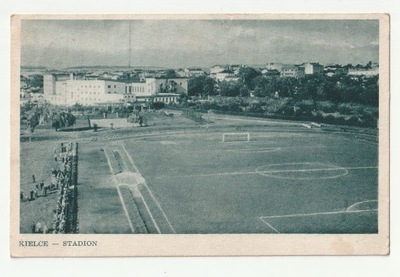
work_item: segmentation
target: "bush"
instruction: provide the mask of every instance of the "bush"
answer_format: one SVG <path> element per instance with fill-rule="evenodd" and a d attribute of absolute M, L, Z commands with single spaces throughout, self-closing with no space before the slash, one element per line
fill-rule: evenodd
<path fill-rule="evenodd" d="M 330 101 L 320 101 L 316 102 L 316 109 L 326 113 L 331 113 L 336 111 L 336 107 L 335 103 L 334 103 Z"/>
<path fill-rule="evenodd" d="M 163 109 L 165 107 L 165 103 L 163 102 L 154 102 L 153 104 L 152 102 L 151 108 L 157 110 Z"/>
<path fill-rule="evenodd" d="M 303 100 L 299 102 L 298 102 L 296 106 L 300 109 L 300 110 L 296 112 L 302 114 L 307 115 L 311 115 L 312 113 L 315 108 L 314 103 L 312 100 Z"/>
<path fill-rule="evenodd" d="M 343 104 L 339 104 L 337 109 L 340 113 L 345 114 L 350 114 L 350 113 L 352 109 L 351 108 L 351 104 L 347 103 L 341 103 Z"/>

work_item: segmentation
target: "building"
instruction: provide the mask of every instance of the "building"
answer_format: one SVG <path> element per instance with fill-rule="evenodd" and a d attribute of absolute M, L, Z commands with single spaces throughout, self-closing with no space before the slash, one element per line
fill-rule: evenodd
<path fill-rule="evenodd" d="M 127 102 L 134 102 L 147 105 L 148 103 L 157 102 L 164 102 L 165 104 L 169 104 L 178 103 L 179 96 L 183 93 L 187 95 L 188 89 L 188 79 L 176 77 L 177 78 L 160 78 L 147 78 L 145 82 L 137 83 L 131 83 L 126 85 L 125 100 Z"/>
<path fill-rule="evenodd" d="M 283 65 L 281 71 L 281 77 L 288 78 L 304 78 L 305 76 L 305 68 L 301 66 L 293 65 Z"/>
<path fill-rule="evenodd" d="M 275 63 L 267 63 L 265 67 L 265 69 L 270 70 L 276 70 L 280 72 L 282 71 L 283 64 L 281 63 L 277 63 L 273 62 Z"/>
<path fill-rule="evenodd" d="M 133 82 L 127 83 L 123 81 L 109 80 L 99 80 L 75 79 L 72 73 L 69 75 L 58 75 L 54 74 L 44 75 L 44 99 L 50 103 L 57 105 L 64 105 L 68 106 L 76 104 L 89 105 L 96 105 L 117 103 L 138 102 L 151 102 L 158 94 L 163 95 L 160 99 L 167 104 L 177 102 L 180 93 L 187 93 L 188 89 L 188 80 L 185 78 L 174 78 L 170 79 L 160 78 L 149 78 L 142 82 Z M 169 94 L 168 98 L 165 94 Z"/>
<path fill-rule="evenodd" d="M 178 103 L 179 95 L 180 94 L 170 93 L 161 93 L 153 96 L 153 101 L 156 102 L 163 102 L 166 104 Z"/>
<path fill-rule="evenodd" d="M 106 80 L 87 80 L 83 79 L 77 80 L 73 78 L 73 74 L 71 74 L 69 79 L 65 80 L 64 76 L 59 76 L 51 74 L 53 75 L 44 75 L 44 99 L 51 103 L 58 105 L 72 105 L 78 103 L 84 105 L 102 104 L 111 103 L 120 103 L 124 101 L 125 83 L 116 81 Z"/>
<path fill-rule="evenodd" d="M 164 78 L 156 77 L 154 78 L 150 78 L 146 79 L 146 83 L 148 83 L 150 87 L 152 94 L 165 93 L 187 93 L 188 91 L 188 79 L 186 78 L 177 77 L 173 78 Z"/>
<path fill-rule="evenodd" d="M 210 75 L 216 75 L 214 74 L 219 73 L 223 71 L 228 68 L 228 65 L 214 65 L 214 66 L 210 68 Z"/>
<path fill-rule="evenodd" d="M 200 68 L 187 68 L 183 70 L 183 74 L 180 76 L 185 77 L 195 77 L 202 76 L 206 74 L 204 70 Z"/>
<path fill-rule="evenodd" d="M 280 77 L 281 74 L 280 71 L 279 71 L 275 69 L 265 69 L 261 71 L 262 75 L 268 77 Z"/>
<path fill-rule="evenodd" d="M 305 75 L 310 75 L 321 74 L 323 72 L 324 68 L 323 66 L 318 63 L 304 63 L 300 66 L 303 67 L 304 67 L 304 71 Z"/>
<path fill-rule="evenodd" d="M 350 76 L 364 76 L 368 78 L 373 77 L 379 75 L 379 67 L 377 66 L 378 67 L 366 68 L 349 68 L 347 74 Z"/>
<path fill-rule="evenodd" d="M 130 82 L 132 83 L 128 83 L 125 85 L 124 100 L 126 102 L 135 102 L 137 97 L 152 95 L 149 91 L 149 85 L 145 82 Z"/>
<path fill-rule="evenodd" d="M 239 79 L 235 73 L 234 72 L 234 71 L 228 69 L 224 69 L 223 71 L 215 73 L 210 74 L 210 77 L 213 78 L 218 81 L 236 81 Z"/>

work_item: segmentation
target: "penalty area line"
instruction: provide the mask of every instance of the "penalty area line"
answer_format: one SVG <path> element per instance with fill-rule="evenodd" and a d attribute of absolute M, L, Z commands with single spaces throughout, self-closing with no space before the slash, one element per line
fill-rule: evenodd
<path fill-rule="evenodd" d="M 353 204 L 346 209 L 347 212 L 351 212 L 351 209 L 355 207 L 360 204 L 367 203 L 371 203 L 378 202 L 378 200 L 367 200 L 363 201 L 357 202 Z"/>
<path fill-rule="evenodd" d="M 368 212 L 376 212 L 379 210 L 375 209 L 367 209 L 369 210 L 365 210 L 347 211 L 348 210 L 342 211 L 322 212 L 314 213 L 294 214 L 285 215 L 265 216 L 260 217 L 260 219 L 268 219 L 283 218 L 302 217 L 313 216 L 326 215 L 345 214 L 363 213 Z"/>
<path fill-rule="evenodd" d="M 260 217 L 259 219 L 270 228 L 275 232 L 278 234 L 280 234 L 280 232 L 269 223 L 262 218 L 264 217 Z"/>

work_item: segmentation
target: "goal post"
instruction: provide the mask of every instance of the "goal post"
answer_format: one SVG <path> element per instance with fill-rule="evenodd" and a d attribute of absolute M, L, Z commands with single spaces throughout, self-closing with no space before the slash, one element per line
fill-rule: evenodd
<path fill-rule="evenodd" d="M 239 141 L 245 142 L 249 142 L 250 140 L 250 133 L 246 132 L 241 132 L 243 133 L 223 133 L 222 138 L 222 142 L 241 142 Z"/>

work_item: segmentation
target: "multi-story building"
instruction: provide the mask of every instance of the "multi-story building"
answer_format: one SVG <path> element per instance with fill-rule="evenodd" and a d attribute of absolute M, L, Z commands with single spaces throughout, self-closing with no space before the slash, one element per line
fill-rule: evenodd
<path fill-rule="evenodd" d="M 262 75 L 268 77 L 280 77 L 281 73 L 277 70 L 276 69 L 268 70 L 270 69 L 265 69 L 261 71 Z"/>
<path fill-rule="evenodd" d="M 126 99 L 129 101 L 135 101 L 139 103 L 159 102 L 163 102 L 167 104 L 173 103 L 177 103 L 180 94 L 183 93 L 187 94 L 188 90 L 188 78 L 176 78 L 147 78 L 145 83 L 137 83 L 127 84 Z M 129 90 L 133 91 L 130 94 Z"/>
<path fill-rule="evenodd" d="M 305 76 L 305 71 L 304 67 L 299 66 L 295 65 L 283 65 L 281 71 L 281 77 L 288 78 L 286 77 L 293 78 L 304 78 Z"/>
<path fill-rule="evenodd" d="M 324 67 L 318 63 L 311 63 L 307 62 L 309 63 L 304 63 L 300 66 L 303 67 L 304 67 L 305 76 L 306 75 L 310 75 L 319 74 L 323 72 Z"/>
<path fill-rule="evenodd" d="M 210 76 L 213 78 L 217 80 L 218 81 L 235 81 L 239 80 L 239 77 L 232 71 L 227 69 L 220 72 L 216 73 Z"/>
<path fill-rule="evenodd" d="M 51 75 L 44 75 L 44 97 L 48 102 L 59 105 L 72 105 L 76 103 L 84 105 L 115 103 L 120 103 L 124 101 L 123 94 L 125 90 L 125 83 L 116 81 L 104 80 L 87 80 L 83 79 L 77 80 L 73 78 L 73 73 L 69 79 L 65 79 L 65 76 L 58 76 L 53 74 Z"/>
<path fill-rule="evenodd" d="M 67 75 L 59 75 L 52 74 L 48 75 L 44 75 L 44 96 L 45 100 L 53 104 L 60 105 L 73 105 L 77 103 L 84 105 L 96 105 L 116 103 L 122 103 L 139 101 L 140 102 L 149 102 L 153 101 L 154 96 L 166 94 L 169 93 L 169 98 L 163 97 L 166 103 L 176 102 L 180 93 L 187 93 L 188 87 L 188 80 L 185 78 L 174 78 L 170 79 L 158 78 L 149 78 L 142 82 L 138 82 L 126 83 L 122 81 L 108 80 L 99 80 L 75 79 L 73 74 Z"/>

